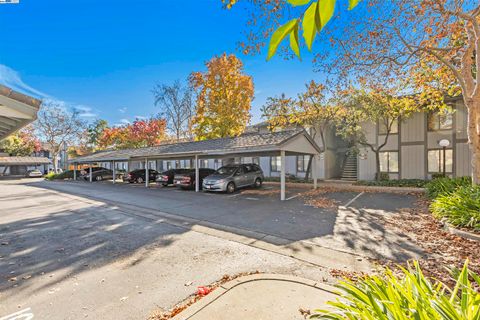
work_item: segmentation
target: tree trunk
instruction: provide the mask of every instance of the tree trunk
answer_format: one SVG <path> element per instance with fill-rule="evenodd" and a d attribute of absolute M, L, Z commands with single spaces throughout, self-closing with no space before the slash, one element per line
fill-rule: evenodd
<path fill-rule="evenodd" d="M 309 178 L 311 172 L 312 164 L 314 156 L 312 155 L 310 155 L 308 163 L 306 172 L 305 173 L 304 181 L 307 182 Z"/>
<path fill-rule="evenodd" d="M 52 151 L 52 157 L 53 163 L 54 173 L 57 173 L 58 163 L 57 164 L 57 159 L 58 153 L 53 153 Z"/>
<path fill-rule="evenodd" d="M 480 96 L 470 99 L 465 98 L 464 100 L 468 111 L 468 135 L 469 145 L 472 156 L 471 165 L 472 163 L 472 180 L 474 184 L 480 184 Z"/>
<path fill-rule="evenodd" d="M 379 151 L 375 151 L 374 153 L 375 153 L 376 171 L 376 175 L 375 179 L 376 181 L 380 181 L 381 180 L 380 163 L 380 156 Z"/>

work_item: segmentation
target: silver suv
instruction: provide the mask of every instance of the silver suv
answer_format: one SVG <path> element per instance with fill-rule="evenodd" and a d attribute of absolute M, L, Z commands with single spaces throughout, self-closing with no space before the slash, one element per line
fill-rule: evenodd
<path fill-rule="evenodd" d="M 238 188 L 253 186 L 257 188 L 261 187 L 264 179 L 263 171 L 261 169 L 257 164 L 241 164 L 239 165 L 230 165 L 222 167 L 215 172 L 215 173 L 204 178 L 203 183 L 203 190 L 208 191 L 214 191 L 232 193 Z"/>

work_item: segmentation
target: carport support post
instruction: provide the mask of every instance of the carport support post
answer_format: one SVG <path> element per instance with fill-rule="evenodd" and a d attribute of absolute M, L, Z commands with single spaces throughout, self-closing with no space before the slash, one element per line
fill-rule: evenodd
<path fill-rule="evenodd" d="M 92 180 L 92 163 L 90 163 L 89 166 L 89 181 L 91 184 Z"/>
<path fill-rule="evenodd" d="M 149 175 L 148 162 L 148 158 L 145 158 L 145 187 L 147 187 L 148 189 L 149 183 Z"/>
<path fill-rule="evenodd" d="M 116 180 L 116 174 L 115 161 L 112 161 L 113 177 L 113 184 L 115 184 Z"/>
<path fill-rule="evenodd" d="M 199 192 L 200 188 L 199 183 L 199 164 L 198 157 L 199 156 L 195 155 L 195 192 Z"/>
<path fill-rule="evenodd" d="M 73 163 L 73 171 L 74 169 L 73 176 L 73 180 L 76 181 L 77 179 L 76 171 L 77 169 L 77 164 L 75 163 Z"/>
<path fill-rule="evenodd" d="M 281 161 L 281 172 L 280 176 L 281 188 L 281 201 L 284 201 L 285 199 L 285 184 L 286 180 L 285 177 L 286 173 L 285 158 L 285 151 L 283 150 L 281 150 L 281 155 L 280 153 Z"/>
<path fill-rule="evenodd" d="M 315 189 L 317 189 L 318 171 L 317 164 L 317 160 L 315 155 L 311 155 L 312 158 L 313 156 L 312 163 L 312 169 L 313 187 Z"/>

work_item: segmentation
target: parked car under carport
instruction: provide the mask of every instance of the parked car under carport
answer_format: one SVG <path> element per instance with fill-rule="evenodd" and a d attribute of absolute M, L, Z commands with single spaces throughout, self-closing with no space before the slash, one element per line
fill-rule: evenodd
<path fill-rule="evenodd" d="M 213 174 L 206 177 L 203 181 L 203 189 L 206 191 L 222 192 L 233 193 L 236 189 L 251 186 L 258 188 L 262 186 L 264 178 L 263 172 L 259 166 L 255 164 L 242 164 L 238 165 L 233 165 L 221 167 Z"/>
<path fill-rule="evenodd" d="M 108 180 L 113 179 L 113 171 L 109 169 L 101 167 L 92 167 L 91 170 L 92 177 L 92 181 L 97 181 Z M 87 170 L 81 170 L 81 178 L 85 180 L 85 181 L 89 181 L 90 179 L 90 169 L 85 169 Z"/>
<path fill-rule="evenodd" d="M 195 169 L 191 169 L 184 173 L 174 175 L 174 185 L 178 187 L 180 187 L 184 189 L 195 189 L 196 178 L 195 173 Z M 201 187 L 203 183 L 204 178 L 216 172 L 215 171 L 214 169 L 204 168 L 200 168 L 199 171 L 199 185 L 201 189 Z"/>
<path fill-rule="evenodd" d="M 123 180 L 130 183 L 143 183 L 146 179 L 146 174 L 145 169 L 137 169 L 125 174 Z M 155 181 L 158 174 L 158 172 L 157 171 L 153 169 L 149 169 L 149 181 Z"/>

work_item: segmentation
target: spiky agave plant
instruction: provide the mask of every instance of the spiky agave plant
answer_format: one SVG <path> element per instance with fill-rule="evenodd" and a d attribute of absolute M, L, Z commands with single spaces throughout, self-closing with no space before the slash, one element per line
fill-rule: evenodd
<path fill-rule="evenodd" d="M 435 320 L 439 319 L 446 320 L 480 320 L 480 294 L 476 290 L 480 284 L 480 276 L 469 271 L 467 260 L 461 270 L 453 270 L 452 274 L 456 280 L 456 286 L 452 289 L 442 283 L 437 281 L 433 283 L 423 275 L 418 263 L 415 261 L 412 268 L 409 264 L 408 269 L 402 268 L 400 277 L 396 275 L 388 268 L 383 276 L 366 276 L 360 280 L 355 282 L 348 280 L 342 282 L 338 285 L 340 297 L 334 302 L 329 302 L 330 310 L 316 310 L 311 319 L 338 319 L 401 320 L 406 319 L 427 320 Z"/>

